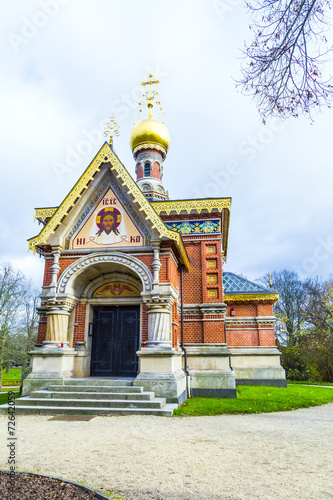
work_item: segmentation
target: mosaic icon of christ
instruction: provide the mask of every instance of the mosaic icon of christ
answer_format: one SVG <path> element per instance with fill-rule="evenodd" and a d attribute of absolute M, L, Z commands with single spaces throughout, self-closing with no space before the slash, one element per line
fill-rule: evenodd
<path fill-rule="evenodd" d="M 98 212 L 90 231 L 90 235 L 89 239 L 100 245 L 107 245 L 117 243 L 123 241 L 127 241 L 127 231 L 125 222 L 121 213 L 119 210 L 113 207 L 107 207 L 102 209 Z"/>

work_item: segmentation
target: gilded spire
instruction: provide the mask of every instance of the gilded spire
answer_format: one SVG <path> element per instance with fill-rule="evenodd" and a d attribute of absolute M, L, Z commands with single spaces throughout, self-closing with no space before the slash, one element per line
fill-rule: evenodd
<path fill-rule="evenodd" d="M 106 124 L 105 129 L 104 135 L 106 136 L 110 136 L 109 139 L 109 143 L 112 148 L 113 146 L 113 140 L 114 136 L 119 136 L 119 127 L 117 123 L 114 118 L 114 117 L 113 113 L 112 115 L 109 122 Z"/>
<path fill-rule="evenodd" d="M 151 74 L 149 74 L 147 79 L 141 83 L 144 89 L 141 101 L 139 103 L 139 116 L 142 112 L 142 107 L 145 102 L 147 103 L 148 111 L 148 117 L 143 119 L 138 118 L 138 120 L 133 127 L 131 132 L 130 143 L 134 157 L 136 157 L 139 151 L 146 149 L 152 149 L 161 152 L 164 160 L 168 150 L 170 142 L 170 136 L 167 128 L 162 121 L 159 120 L 152 117 L 152 108 L 156 105 L 162 116 L 162 106 L 156 88 L 160 81 Z"/>
<path fill-rule="evenodd" d="M 152 109 L 154 105 L 154 102 L 159 105 L 161 112 L 162 110 L 161 104 L 159 100 L 157 100 L 158 96 L 158 93 L 156 89 L 157 85 L 161 82 L 160 81 L 156 79 L 155 80 L 153 75 L 149 74 L 147 80 L 141 83 L 144 88 L 148 87 L 146 91 L 143 94 L 143 98 L 147 100 L 147 105 L 149 112 L 147 117 L 152 118 Z M 140 105 L 141 107 L 141 102 Z"/>

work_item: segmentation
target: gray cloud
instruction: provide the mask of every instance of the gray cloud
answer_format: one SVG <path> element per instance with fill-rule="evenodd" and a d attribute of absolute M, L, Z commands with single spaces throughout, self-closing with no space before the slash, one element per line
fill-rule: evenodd
<path fill-rule="evenodd" d="M 247 34 L 248 19 L 245 11 L 237 0 L 225 0 L 226 9 L 221 16 L 222 4 L 201 0 L 160 2 L 156 1 L 76 0 L 28 1 L 6 5 L 1 19 L 2 61 L 0 101 L 3 119 L 0 124 L 2 143 L 0 154 L 1 168 L 0 259 L 22 264 L 23 270 L 37 279 L 38 272 L 27 257 L 26 239 L 36 234 L 40 228 L 33 223 L 34 207 L 59 205 L 99 148 L 97 142 L 89 153 L 80 156 L 74 167 L 63 176 L 54 175 L 54 162 L 63 163 L 69 148 L 76 149 L 87 132 L 97 128 L 102 120 L 113 113 L 118 114 L 121 136 L 116 140 L 115 151 L 133 176 L 134 164 L 128 144 L 130 131 L 137 115 L 135 108 L 136 88 L 151 68 L 161 76 L 160 94 L 166 114 L 165 121 L 171 133 L 171 147 L 165 165 L 165 182 L 172 198 L 191 198 L 199 193 L 233 197 L 227 269 L 242 272 L 252 279 L 270 270 L 285 267 L 298 269 L 305 274 L 311 270 L 303 266 L 307 259 L 316 259 L 315 273 L 327 275 L 332 271 L 332 254 L 318 260 L 318 242 L 332 235 L 332 200 L 333 170 L 331 166 L 331 142 L 332 116 L 330 110 L 319 116 L 313 126 L 304 120 L 289 121 L 286 125 L 274 121 L 263 127 L 253 103 L 236 90 L 232 80 L 238 74 L 238 50 Z M 41 25 L 30 29 L 31 37 L 13 47 L 13 33 L 23 38 L 29 31 L 26 25 Z M 47 14 L 45 5 L 54 10 L 55 15 Z M 230 175 L 230 162 L 238 166 Z"/>

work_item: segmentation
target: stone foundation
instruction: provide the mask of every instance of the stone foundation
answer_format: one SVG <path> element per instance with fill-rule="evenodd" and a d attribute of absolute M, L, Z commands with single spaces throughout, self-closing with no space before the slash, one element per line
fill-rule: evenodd
<path fill-rule="evenodd" d="M 285 371 L 280 364 L 280 353 L 276 347 L 230 347 L 231 359 L 231 365 L 235 374 L 236 380 L 236 385 L 260 385 L 286 387 L 287 385 L 285 375 Z"/>
<path fill-rule="evenodd" d="M 225 344 L 186 344 L 188 370 L 191 377 L 191 393 L 193 397 L 209 397 L 236 398 L 236 393 L 235 376 L 229 365 L 230 352 Z"/>
<path fill-rule="evenodd" d="M 165 397 L 168 403 L 174 403 L 181 404 L 187 399 L 186 376 L 182 366 L 183 360 L 183 351 L 158 350 L 146 348 L 136 353 L 140 359 L 140 372 L 134 382 L 134 385 L 143 386 L 145 391 L 153 391 L 157 397 Z"/>

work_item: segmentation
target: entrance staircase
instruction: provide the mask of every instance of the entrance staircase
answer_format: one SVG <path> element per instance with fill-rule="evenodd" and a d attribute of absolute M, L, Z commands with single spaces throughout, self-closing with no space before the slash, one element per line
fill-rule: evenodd
<path fill-rule="evenodd" d="M 150 415 L 171 417 L 178 404 L 167 404 L 165 398 L 156 398 L 154 392 L 145 392 L 141 386 L 133 386 L 133 380 L 127 379 L 103 379 L 85 378 L 83 379 L 69 379 L 64 381 L 64 385 L 51 385 L 47 389 L 34 391 L 28 396 L 17 399 L 15 405 L 15 414 L 20 415 L 88 415 L 93 416 Z M 8 405 L 0 405 L 0 414 L 7 414 Z"/>

